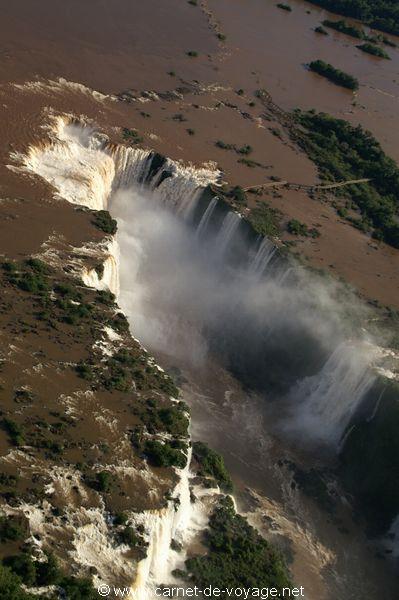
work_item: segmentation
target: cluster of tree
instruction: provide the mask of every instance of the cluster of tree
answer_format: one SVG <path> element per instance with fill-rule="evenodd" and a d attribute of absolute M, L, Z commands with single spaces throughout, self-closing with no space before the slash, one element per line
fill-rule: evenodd
<path fill-rule="evenodd" d="M 334 21 L 332 20 L 325 20 L 321 23 L 326 27 L 328 27 L 337 31 L 358 39 L 366 39 L 367 37 L 362 30 L 354 26 L 347 23 L 343 20 Z"/>
<path fill-rule="evenodd" d="M 356 18 L 368 25 L 382 31 L 399 35 L 399 3 L 395 0 L 310 0 L 312 3 L 322 7 L 332 12 L 346 16 Z"/>
<path fill-rule="evenodd" d="M 303 112 L 297 109 L 294 116 L 303 129 L 299 142 L 309 156 L 317 165 L 322 178 L 329 181 L 343 181 L 370 178 L 370 182 L 350 185 L 337 189 L 337 193 L 348 195 L 359 210 L 366 226 L 373 231 L 373 236 L 399 249 L 398 201 L 399 197 L 399 169 L 395 162 L 384 153 L 380 145 L 370 132 L 363 130 L 361 126 L 354 127 L 345 121 L 326 114 L 313 111 Z"/>
<path fill-rule="evenodd" d="M 330 64 L 325 62 L 321 60 L 312 61 L 309 65 L 309 69 L 325 77 L 334 83 L 342 86 L 347 88 L 351 90 L 357 90 L 359 86 L 358 82 L 356 78 L 342 71 L 337 69 Z"/>
<path fill-rule="evenodd" d="M 357 46 L 357 48 L 365 52 L 380 58 L 390 59 L 389 55 L 381 48 L 371 43 L 365 43 Z"/>
<path fill-rule="evenodd" d="M 21 554 L 6 557 L 0 565 L 0 597 L 9 600 L 36 600 L 48 598 L 48 594 L 43 595 L 39 594 L 32 594 L 25 591 L 22 586 L 23 584 L 29 587 L 39 587 L 52 585 L 56 585 L 62 597 L 73 600 L 95 600 L 98 596 L 92 585 L 91 580 L 65 576 L 60 570 L 54 555 L 47 553 L 47 561 L 41 562 L 32 559 L 31 555 L 27 552 L 19 553 Z M 57 592 L 56 597 L 60 596 Z"/>
<path fill-rule="evenodd" d="M 198 441 L 193 443 L 193 456 L 199 466 L 198 473 L 203 476 L 210 476 L 227 492 L 231 492 L 233 487 L 231 478 L 226 468 L 223 457 L 202 442 Z"/>
<path fill-rule="evenodd" d="M 224 497 L 211 516 L 209 523 L 209 528 L 204 541 L 209 550 L 206 555 L 190 558 L 185 563 L 186 571 L 178 571 L 176 574 L 202 587 L 210 585 L 224 590 L 219 598 L 229 598 L 225 589 L 243 587 L 276 588 L 282 596 L 282 589 L 292 587 L 287 568 L 281 555 L 241 516 L 236 514 L 231 497 Z"/>

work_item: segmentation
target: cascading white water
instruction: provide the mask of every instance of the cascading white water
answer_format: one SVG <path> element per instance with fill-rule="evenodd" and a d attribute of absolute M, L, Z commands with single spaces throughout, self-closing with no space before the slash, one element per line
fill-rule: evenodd
<path fill-rule="evenodd" d="M 291 391 L 290 400 L 292 407 L 292 419 L 286 421 L 284 426 L 286 430 L 294 429 L 296 436 L 300 429 L 302 438 L 311 437 L 334 445 L 338 445 L 342 436 L 361 401 L 376 379 L 376 375 L 370 370 L 370 365 L 379 355 L 378 349 L 369 343 L 342 342 L 332 353 L 319 373 L 311 377 L 306 378 L 299 382 Z"/>
<path fill-rule="evenodd" d="M 218 203 L 218 200 L 215 196 L 210 202 L 203 214 L 196 230 L 196 236 L 199 237 L 206 231 Z"/>
<path fill-rule="evenodd" d="M 240 216 L 235 213 L 231 211 L 227 213 L 222 223 L 218 238 L 218 243 L 219 253 L 222 257 L 233 239 L 236 232 L 240 224 Z"/>
<path fill-rule="evenodd" d="M 271 261 L 276 252 L 276 247 L 267 237 L 261 239 L 257 250 L 255 256 L 251 260 L 249 266 L 249 270 L 255 277 L 260 278 L 264 273 L 267 267 Z"/>
<path fill-rule="evenodd" d="M 107 255 L 102 264 L 103 272 L 101 276 L 99 276 L 96 270 L 84 268 L 82 275 L 83 282 L 89 287 L 93 287 L 100 290 L 109 289 L 115 296 L 118 300 L 120 290 L 119 275 L 119 247 L 115 238 L 107 245 Z"/>

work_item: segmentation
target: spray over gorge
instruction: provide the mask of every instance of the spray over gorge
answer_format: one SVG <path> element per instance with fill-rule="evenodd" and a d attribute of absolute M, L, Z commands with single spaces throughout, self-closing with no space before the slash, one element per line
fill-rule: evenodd
<path fill-rule="evenodd" d="M 32 147 L 26 156 L 15 155 L 13 160 L 52 183 L 60 197 L 96 210 L 108 209 L 118 223 L 118 233 L 105 252 L 109 253 L 101 278 L 93 268 L 82 275 L 86 284 L 116 292 L 119 305 L 128 318 L 133 335 L 179 383 L 192 414 L 191 439 L 202 439 L 223 454 L 236 486 L 238 508 L 261 533 L 291 555 L 294 578 L 306 577 L 309 599 L 358 588 L 362 570 L 371 559 L 372 549 L 362 544 L 333 472 L 337 456 L 355 420 L 372 416 L 379 398 L 378 378 L 387 354 L 364 328 L 369 312 L 355 295 L 339 283 L 307 270 L 281 252 L 273 242 L 256 234 L 241 216 L 233 211 L 217 196 L 218 171 L 186 167 L 147 151 L 108 144 L 107 138 L 90 126 L 58 116 L 50 127 L 51 142 L 43 147 Z M 151 585 L 178 581 L 172 573 L 192 554 L 213 502 L 211 493 L 204 502 L 190 503 L 190 475 L 186 466 L 174 494 L 181 506 L 174 516 L 172 506 L 161 514 L 143 516 L 149 542 L 147 557 L 139 565 L 134 587 L 143 598 L 151 594 Z M 364 593 L 374 593 L 381 575 L 376 563 L 370 580 L 361 583 Z M 170 548 L 172 540 L 179 540 L 185 552 L 180 556 Z M 342 550 L 350 542 L 353 560 L 343 560 Z M 273 523 L 272 531 L 265 531 L 266 522 Z"/>

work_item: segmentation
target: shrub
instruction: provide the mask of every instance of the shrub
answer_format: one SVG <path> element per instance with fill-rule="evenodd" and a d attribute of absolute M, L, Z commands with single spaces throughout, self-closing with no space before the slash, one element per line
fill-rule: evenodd
<path fill-rule="evenodd" d="M 36 576 L 38 586 L 43 586 L 54 585 L 60 580 L 61 574 L 57 561 L 53 553 L 49 552 L 45 552 L 47 560 L 45 561 L 41 561 L 36 563 Z"/>
<path fill-rule="evenodd" d="M 247 144 L 238 149 L 237 152 L 240 154 L 246 155 L 250 154 L 253 150 L 251 146 Z"/>
<path fill-rule="evenodd" d="M 233 199 L 240 204 L 246 204 L 246 197 L 245 192 L 242 187 L 238 186 L 236 186 L 232 188 L 228 194 Z"/>
<path fill-rule="evenodd" d="M 117 224 L 116 220 L 112 218 L 109 212 L 105 210 L 101 210 L 96 212 L 94 217 L 93 224 L 98 228 L 108 234 L 114 235 L 117 230 Z"/>
<path fill-rule="evenodd" d="M 40 597 L 30 594 L 24 591 L 21 586 L 22 581 L 12 570 L 0 564 L 0 597 L 6 600 L 32 600 L 40 598 Z"/>
<path fill-rule="evenodd" d="M 49 272 L 49 268 L 47 264 L 41 260 L 36 258 L 28 258 L 30 259 L 26 260 L 26 265 L 35 271 L 35 272 L 43 274 L 48 274 Z"/>
<path fill-rule="evenodd" d="M 76 365 L 75 370 L 77 372 L 78 376 L 86 380 L 91 381 L 93 380 L 94 376 L 94 372 L 91 366 L 85 363 L 80 363 Z"/>
<path fill-rule="evenodd" d="M 317 33 L 324 35 L 328 35 L 328 33 L 322 26 L 318 26 L 313 30 Z"/>
<path fill-rule="evenodd" d="M 225 465 L 223 457 L 210 448 L 204 442 L 193 442 L 193 456 L 200 466 L 200 475 L 208 475 L 214 478 L 221 488 L 228 492 L 231 492 L 233 487 L 231 479 Z"/>
<path fill-rule="evenodd" d="M 335 21 L 329 20 L 324 20 L 323 25 L 330 28 L 358 39 L 365 39 L 365 35 L 363 31 L 352 25 L 347 24 L 344 20 Z"/>
<path fill-rule="evenodd" d="M 94 589 L 91 580 L 84 578 L 68 577 L 64 577 L 59 583 L 59 585 L 62 589 L 64 593 L 64 597 L 68 600 L 98 600 L 98 595 L 97 590 Z"/>
<path fill-rule="evenodd" d="M 140 537 L 132 527 L 128 526 L 126 526 L 119 534 L 119 539 L 121 543 L 126 544 L 132 548 L 136 547 L 136 546 L 140 545 L 141 541 L 142 541 Z"/>
<path fill-rule="evenodd" d="M 365 43 L 363 44 L 355 46 L 362 51 L 364 52 L 380 58 L 384 58 L 390 60 L 390 58 L 388 54 L 381 48 L 371 43 Z"/>
<path fill-rule="evenodd" d="M 36 564 L 28 553 L 22 553 L 20 554 L 6 557 L 3 561 L 4 565 L 12 570 L 15 574 L 19 576 L 24 584 L 29 586 L 33 586 L 36 582 Z"/>
<path fill-rule="evenodd" d="M 22 426 L 13 420 L 5 417 L 2 422 L 3 429 L 8 433 L 12 442 L 15 446 L 20 446 L 25 443 Z"/>
<path fill-rule="evenodd" d="M 99 302 L 103 304 L 108 306 L 112 306 L 115 302 L 115 295 L 111 292 L 108 290 L 100 290 L 98 291 L 97 292 L 97 298 Z"/>
<path fill-rule="evenodd" d="M 114 525 L 125 525 L 128 520 L 128 516 L 123 512 L 119 512 L 115 514 L 114 519 Z"/>
<path fill-rule="evenodd" d="M 123 138 L 132 144 L 138 144 L 143 142 L 143 139 L 135 129 L 133 129 L 123 128 Z"/>
<path fill-rule="evenodd" d="M 198 52 L 193 50 L 191 50 L 185 53 L 190 57 L 198 57 Z"/>
<path fill-rule="evenodd" d="M 165 467 L 175 466 L 183 469 L 187 461 L 186 457 L 180 449 L 173 448 L 169 442 L 162 443 L 156 440 L 147 440 L 144 445 L 144 454 L 152 466 Z"/>
<path fill-rule="evenodd" d="M 289 221 L 287 225 L 287 229 L 290 233 L 294 235 L 307 236 L 308 230 L 308 229 L 307 225 L 295 219 Z"/>
<path fill-rule="evenodd" d="M 0 516 L 0 542 L 13 541 L 21 541 L 26 537 L 27 533 L 26 523 L 22 519 L 15 516 Z"/>
<path fill-rule="evenodd" d="M 286 11 L 291 12 L 292 10 L 292 9 L 289 5 L 282 3 L 278 3 L 276 6 L 281 9 Z"/>
<path fill-rule="evenodd" d="M 230 150 L 235 148 L 234 144 L 226 143 L 221 140 L 217 140 L 215 143 L 215 145 L 219 148 L 227 150 Z"/>
<path fill-rule="evenodd" d="M 275 209 L 274 209 L 264 202 L 258 202 L 257 206 L 251 210 L 248 216 L 248 219 L 256 232 L 261 234 L 271 236 L 277 236 L 279 232 L 279 223 L 280 213 Z"/>
<path fill-rule="evenodd" d="M 356 90 L 360 87 L 356 78 L 348 74 L 333 67 L 332 65 L 321 60 L 315 60 L 317 61 L 312 61 L 309 65 L 310 70 L 315 72 L 320 75 L 325 77 L 334 83 L 342 86 L 351 90 Z"/>
<path fill-rule="evenodd" d="M 175 436 L 185 436 L 187 433 L 189 422 L 186 416 L 177 408 L 173 407 L 167 408 L 161 408 L 158 412 L 158 416 L 163 425 L 164 425 L 167 432 Z"/>
<path fill-rule="evenodd" d="M 96 489 L 101 492 L 108 492 L 112 486 L 112 482 L 113 478 L 111 473 L 107 471 L 101 471 L 96 474 L 96 475 L 95 479 L 93 483 L 93 487 Z"/>

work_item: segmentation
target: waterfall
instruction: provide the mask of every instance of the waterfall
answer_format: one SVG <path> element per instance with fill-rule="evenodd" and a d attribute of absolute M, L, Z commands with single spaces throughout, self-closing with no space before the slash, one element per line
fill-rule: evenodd
<path fill-rule="evenodd" d="M 206 232 L 209 222 L 210 222 L 218 202 L 218 197 L 214 197 L 208 205 L 202 216 L 196 231 L 196 235 L 199 239 L 202 234 Z"/>
<path fill-rule="evenodd" d="M 276 246 L 266 237 L 261 239 L 256 254 L 250 262 L 249 267 L 249 271 L 254 277 L 259 278 L 263 275 L 268 265 L 272 259 L 275 254 L 276 250 Z"/>
<path fill-rule="evenodd" d="M 236 213 L 232 211 L 229 211 L 222 221 L 221 227 L 217 238 L 219 257 L 223 257 L 229 245 L 233 239 L 236 232 L 239 226 L 241 221 L 241 217 Z"/>
<path fill-rule="evenodd" d="M 307 377 L 298 383 L 290 392 L 289 399 L 292 406 L 292 419 L 285 425 L 285 429 L 337 446 L 347 427 L 365 395 L 374 383 L 376 377 L 370 368 L 370 364 L 378 355 L 378 349 L 367 342 L 342 342 L 332 353 L 319 373 L 311 377 Z"/>
<path fill-rule="evenodd" d="M 148 511 L 137 515 L 136 524 L 143 525 L 148 534 L 148 545 L 146 557 L 138 564 L 136 577 L 133 587 L 135 597 L 141 600 L 146 600 L 150 597 L 155 596 L 153 588 L 163 583 L 167 583 L 171 576 L 170 574 L 174 567 L 170 546 L 173 539 L 180 543 L 185 541 L 185 532 L 187 531 L 191 516 L 191 503 L 189 481 L 190 472 L 189 467 L 191 459 L 191 447 L 188 453 L 186 467 L 179 472 L 179 481 L 174 490 L 175 497 L 178 502 L 176 506 L 173 500 L 169 501 L 167 507 L 160 510 Z"/>
<path fill-rule="evenodd" d="M 82 279 L 86 286 L 102 290 L 107 289 L 113 293 L 118 300 L 120 290 L 119 277 L 119 247 L 117 241 L 113 238 L 107 245 L 107 251 L 108 255 L 102 263 L 103 271 L 101 278 L 95 269 L 87 269 L 85 266 L 82 273 Z"/>

